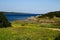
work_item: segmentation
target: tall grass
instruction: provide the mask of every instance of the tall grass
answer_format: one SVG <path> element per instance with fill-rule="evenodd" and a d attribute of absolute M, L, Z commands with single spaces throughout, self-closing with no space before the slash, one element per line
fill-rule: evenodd
<path fill-rule="evenodd" d="M 40 28 L 29 28 L 25 27 L 21 27 L 19 28 L 0 28 L 0 40 L 55 40 L 55 39 L 60 33 L 59 31 L 50 30 L 48 29 L 38 27 Z"/>

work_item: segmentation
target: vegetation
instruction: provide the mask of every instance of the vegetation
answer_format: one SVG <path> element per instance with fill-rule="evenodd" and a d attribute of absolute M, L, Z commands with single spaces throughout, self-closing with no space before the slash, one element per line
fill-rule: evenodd
<path fill-rule="evenodd" d="M 56 36 L 57 38 L 60 33 L 60 32 L 56 30 L 44 29 L 46 28 L 34 27 L 35 28 L 31 27 L 26 28 L 28 27 L 19 27 L 17 28 L 3 28 L 1 29 L 0 27 L 0 39 L 3 40 L 55 40 Z"/>
<path fill-rule="evenodd" d="M 56 40 L 60 40 L 60 34 L 54 39 Z"/>
<path fill-rule="evenodd" d="M 59 28 L 60 30 L 60 18 L 56 19 L 55 18 L 49 19 L 42 19 L 44 18 L 37 20 L 30 20 L 32 21 L 28 20 L 19 20 L 11 22 L 12 24 L 12 26 L 17 27 L 22 27 L 20 26 L 24 27 L 26 26 L 27 27 L 38 27 L 51 28 Z"/>
<path fill-rule="evenodd" d="M 60 28 L 60 11 L 56 11 L 54 12 L 50 12 L 45 14 L 41 14 L 41 16 L 34 17 L 38 19 L 37 21 L 40 22 L 40 26 L 45 27 L 56 28 Z"/>
<path fill-rule="evenodd" d="M 55 16 L 60 18 L 60 11 L 56 11 L 55 12 L 51 12 L 44 14 L 40 14 L 42 15 L 38 17 L 40 18 L 49 17 L 49 18 L 53 18 Z"/>
<path fill-rule="evenodd" d="M 59 11 L 57 14 L 54 12 L 50 12 L 52 13 L 45 14 L 41 16 L 33 17 L 33 19 L 21 20 L 11 21 L 11 25 L 2 13 L 1 11 L 0 16 L 0 27 L 4 27 L 2 28 L 0 28 L 0 40 L 60 40 L 60 24 Z M 9 28 L 3 28 L 5 27 L 7 27 Z M 9 27 L 10 26 L 12 25 L 12 27 Z M 52 14 L 52 18 L 51 16 Z M 34 21 L 34 19 L 35 19 L 35 20 Z M 3 23 L 3 24 L 2 25 L 2 23 Z"/>
<path fill-rule="evenodd" d="M 5 27 L 11 26 L 11 25 L 3 14 L 3 12 L 0 12 L 0 28 Z"/>
<path fill-rule="evenodd" d="M 60 31 L 59 30 L 54 30 L 55 28 L 60 28 L 60 26 L 58 24 L 54 24 L 54 23 L 40 23 L 39 21 L 29 21 L 29 20 L 17 20 L 17 21 L 13 21 L 13 22 L 11 22 L 14 30 L 14 28 L 18 28 L 19 29 L 18 31 L 19 31 L 18 33 L 21 31 L 21 35 L 19 34 L 20 36 L 18 37 L 18 40 L 60 40 L 60 36 L 59 35 L 60 34 Z M 49 28 L 53 28 L 53 29 L 49 29 Z M 15 32 L 16 32 L 16 29 L 15 29 Z M 58 21 L 57 19 L 56 21 Z M 26 32 L 27 30 L 28 32 Z M 52 19 L 55 20 L 55 19 Z M 33 31 L 33 30 L 35 30 Z M 55 35 L 53 36 L 53 35 Z M 20 29 L 19 29 L 20 28 Z M 22 29 L 22 30 L 21 29 Z M 19 30 L 20 30 L 20 31 Z M 26 32 L 26 33 L 25 32 Z M 56 34 L 57 33 L 57 34 Z M 17 38 L 17 37 L 16 38 Z M 21 37 L 22 37 L 22 38 Z M 14 40 L 15 40 L 15 39 Z"/>

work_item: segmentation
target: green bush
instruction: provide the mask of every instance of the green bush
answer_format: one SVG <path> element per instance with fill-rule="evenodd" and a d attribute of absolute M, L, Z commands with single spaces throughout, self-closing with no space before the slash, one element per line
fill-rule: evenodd
<path fill-rule="evenodd" d="M 40 28 L 41 27 L 53 28 L 55 27 L 54 24 L 48 23 L 43 23 L 45 24 L 40 24 Z"/>
<path fill-rule="evenodd" d="M 54 39 L 56 40 L 60 40 L 60 34 Z"/>
<path fill-rule="evenodd" d="M 6 27 L 10 27 L 12 25 L 8 22 L 7 18 L 3 15 L 3 12 L 0 12 L 0 28 Z"/>

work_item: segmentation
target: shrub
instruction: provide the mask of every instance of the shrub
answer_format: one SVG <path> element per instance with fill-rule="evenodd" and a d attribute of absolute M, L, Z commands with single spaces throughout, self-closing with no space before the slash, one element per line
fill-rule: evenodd
<path fill-rule="evenodd" d="M 55 40 L 60 40 L 60 33 L 59 36 L 56 37 Z"/>
<path fill-rule="evenodd" d="M 11 26 L 11 25 L 3 14 L 3 12 L 0 12 L 0 28 L 7 27 Z"/>

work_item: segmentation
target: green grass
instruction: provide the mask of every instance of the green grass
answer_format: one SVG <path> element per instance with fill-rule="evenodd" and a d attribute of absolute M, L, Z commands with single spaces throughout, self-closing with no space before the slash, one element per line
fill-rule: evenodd
<path fill-rule="evenodd" d="M 19 20 L 21 21 L 13 21 L 12 24 L 13 27 L 39 27 L 50 28 L 60 28 L 60 22 L 56 24 L 54 23 L 41 23 L 37 21 L 23 21 Z M 57 19 L 56 21 L 58 21 Z"/>
<path fill-rule="evenodd" d="M 44 28 L 37 27 L 36 29 L 36 27 L 32 28 L 33 27 L 26 28 L 28 27 L 22 27 L 16 28 L 10 27 L 12 28 L 0 28 L 0 40 L 54 40 L 60 33 L 59 31 L 46 29 Z"/>
<path fill-rule="evenodd" d="M 55 40 L 55 38 L 60 38 L 59 34 L 60 35 L 60 31 L 57 30 L 48 29 L 48 28 L 53 28 L 54 29 L 54 28 L 60 28 L 60 26 L 57 25 L 55 25 L 51 23 L 43 23 L 43 24 L 38 21 L 25 21 L 25 20 L 21 21 L 21 20 L 18 20 L 18 21 L 13 21 L 13 22 L 11 22 L 12 27 L 8 27 L 8 28 L 0 28 L 0 40 Z M 58 24 L 60 23 L 60 21 L 57 20 L 56 21 L 58 21 Z M 55 19 L 54 19 L 55 20 Z M 60 39 L 59 40 L 60 40 Z"/>

